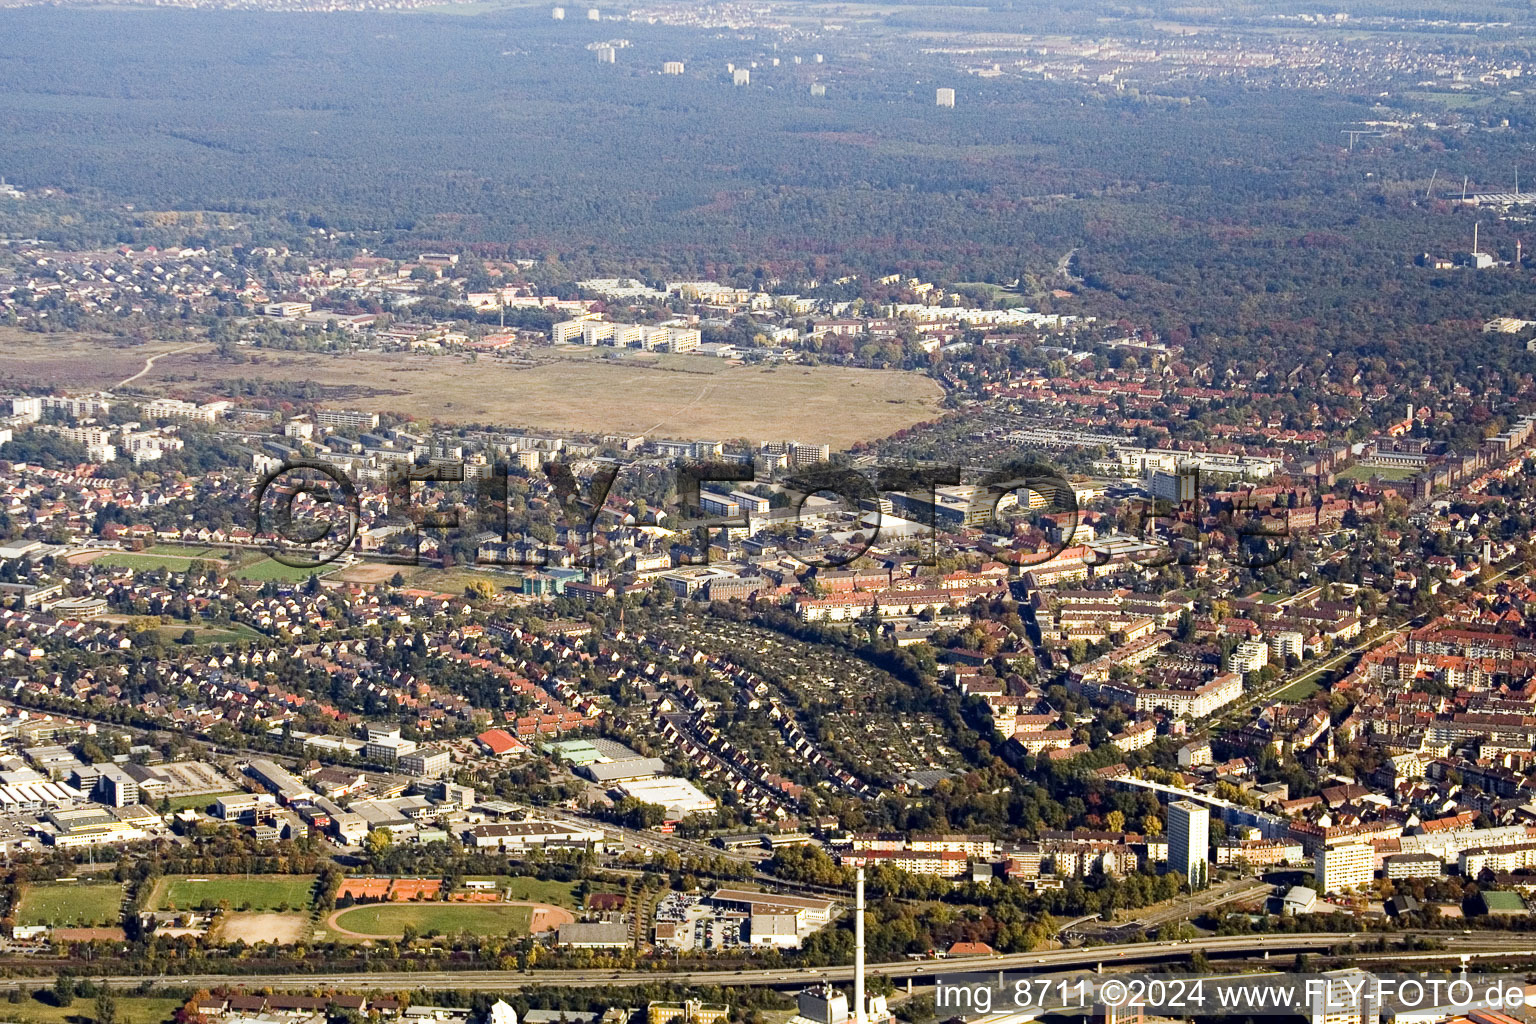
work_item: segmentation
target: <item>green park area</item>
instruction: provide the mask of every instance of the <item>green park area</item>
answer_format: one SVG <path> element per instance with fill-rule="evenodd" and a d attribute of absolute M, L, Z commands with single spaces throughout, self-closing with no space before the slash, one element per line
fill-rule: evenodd
<path fill-rule="evenodd" d="M 94 1018 L 94 1000 L 78 996 L 65 1006 L 56 1005 L 48 999 L 22 994 L 18 1001 L 4 1003 L 0 1013 L 8 1024 L 81 1024 Z M 115 1024 L 166 1024 L 183 1004 L 184 999 L 160 996 L 143 997 L 118 994 L 115 1003 Z"/>

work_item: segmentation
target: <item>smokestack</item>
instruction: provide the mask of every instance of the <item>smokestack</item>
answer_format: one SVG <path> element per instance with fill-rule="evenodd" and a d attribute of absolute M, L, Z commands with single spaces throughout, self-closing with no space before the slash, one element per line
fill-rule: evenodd
<path fill-rule="evenodd" d="M 865 996 L 865 950 L 864 927 L 865 897 L 864 884 L 865 880 L 863 868 L 858 868 L 856 877 L 855 939 L 854 1016 L 854 1024 L 868 1024 Z"/>

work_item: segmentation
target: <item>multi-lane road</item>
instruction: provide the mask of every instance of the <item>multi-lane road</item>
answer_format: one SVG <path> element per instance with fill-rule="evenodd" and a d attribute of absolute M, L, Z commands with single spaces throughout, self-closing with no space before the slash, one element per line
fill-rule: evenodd
<path fill-rule="evenodd" d="M 838 967 L 728 971 L 688 970 L 623 971 L 586 969 L 526 971 L 485 970 L 365 972 L 358 973 L 206 974 L 106 977 L 103 981 L 123 989 L 148 984 L 186 989 L 238 986 L 249 988 L 337 988 L 353 990 L 385 990 L 432 989 L 504 991 L 535 986 L 595 987 L 666 982 L 687 985 L 791 987 L 822 980 L 849 981 L 854 973 L 851 965 Z M 1052 973 L 1073 969 L 1112 969 L 1123 965 L 1163 961 L 1186 962 L 1197 949 L 1212 958 L 1244 958 L 1304 952 L 1323 952 L 1342 945 L 1371 943 L 1382 937 L 1379 933 L 1308 933 L 1280 935 L 1206 937 L 1184 941 L 1153 942 L 943 960 L 907 960 L 867 965 L 867 975 L 919 981 L 965 973 L 1002 971 Z M 1408 955 L 1414 959 L 1435 959 L 1536 957 L 1536 936 L 1505 932 L 1424 933 L 1445 943 L 1445 950 Z M 1406 960 L 1405 954 L 1358 952 L 1354 960 Z M 37 987 L 38 977 L 0 981 L 0 992 L 15 986 Z M 1406 935 L 1389 935 L 1396 941 Z"/>

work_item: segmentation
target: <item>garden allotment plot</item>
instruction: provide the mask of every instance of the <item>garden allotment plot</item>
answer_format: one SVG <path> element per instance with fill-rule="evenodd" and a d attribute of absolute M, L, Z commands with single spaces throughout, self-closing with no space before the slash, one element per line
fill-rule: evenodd
<path fill-rule="evenodd" d="M 913 776 L 966 770 L 943 718 L 925 707 L 931 695 L 850 653 L 801 641 L 768 629 L 745 624 L 692 620 L 686 629 L 664 629 L 666 642 L 700 649 L 715 659 L 710 675 L 695 685 L 724 709 L 734 709 L 737 717 L 729 723 L 732 742 L 775 769 L 807 785 L 824 781 L 828 768 L 842 768 L 861 781 L 888 787 Z M 764 711 L 752 711 L 746 694 L 737 692 L 738 682 L 726 677 L 744 669 L 768 690 L 751 694 L 766 706 L 770 698 L 795 719 L 799 734 L 775 725 Z M 791 750 L 789 736 L 801 734 L 831 763 L 808 764 L 805 749 Z"/>

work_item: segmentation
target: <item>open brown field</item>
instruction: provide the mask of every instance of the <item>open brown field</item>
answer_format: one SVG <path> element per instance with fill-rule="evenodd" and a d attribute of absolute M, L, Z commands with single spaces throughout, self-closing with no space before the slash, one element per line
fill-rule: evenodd
<path fill-rule="evenodd" d="M 665 437 L 755 440 L 793 438 L 826 442 L 836 448 L 887 434 L 938 414 L 942 391 L 935 382 L 920 373 L 829 367 L 751 366 L 700 356 L 583 349 L 539 350 L 532 365 L 485 357 L 368 352 L 339 356 L 248 350 L 243 362 L 222 361 L 204 344 L 156 340 L 141 345 L 74 334 L 42 335 L 0 327 L 0 385 L 41 384 L 56 388 L 109 389 L 131 379 L 131 390 L 206 399 L 217 395 L 216 384 L 225 379 L 312 382 L 325 388 L 327 404 L 457 423 L 488 423 L 535 428 L 648 434 Z"/>
<path fill-rule="evenodd" d="M 151 372 L 154 378 L 167 381 L 186 378 L 195 362 L 197 349 L 208 347 L 193 345 L 190 351 L 186 342 L 155 341 L 134 344 L 118 339 L 77 334 L 41 334 L 0 326 L 0 385 L 34 384 L 66 389 L 94 390 L 111 388 L 143 370 L 149 357 L 159 356 Z"/>
<path fill-rule="evenodd" d="M 220 923 L 218 938 L 224 942 L 244 941 L 248 944 L 263 942 L 282 944 L 293 944 L 307 938 L 312 929 L 308 915 L 303 913 L 260 913 L 253 912 L 227 914 Z"/>
<path fill-rule="evenodd" d="M 221 363 L 209 356 L 190 363 L 185 355 L 153 369 L 136 383 L 140 388 L 185 391 L 188 368 L 201 368 L 209 382 L 222 378 L 310 381 L 329 389 L 328 404 L 458 423 L 483 423 L 551 429 L 639 433 L 686 438 L 805 439 L 844 447 L 856 441 L 882 436 L 937 414 L 942 395 L 937 383 L 918 373 L 825 367 L 735 365 L 715 358 L 626 352 L 619 360 L 602 358 L 614 350 L 543 350 L 533 365 L 457 355 L 363 353 L 337 357 L 268 351 L 252 353 L 253 362 Z"/>

